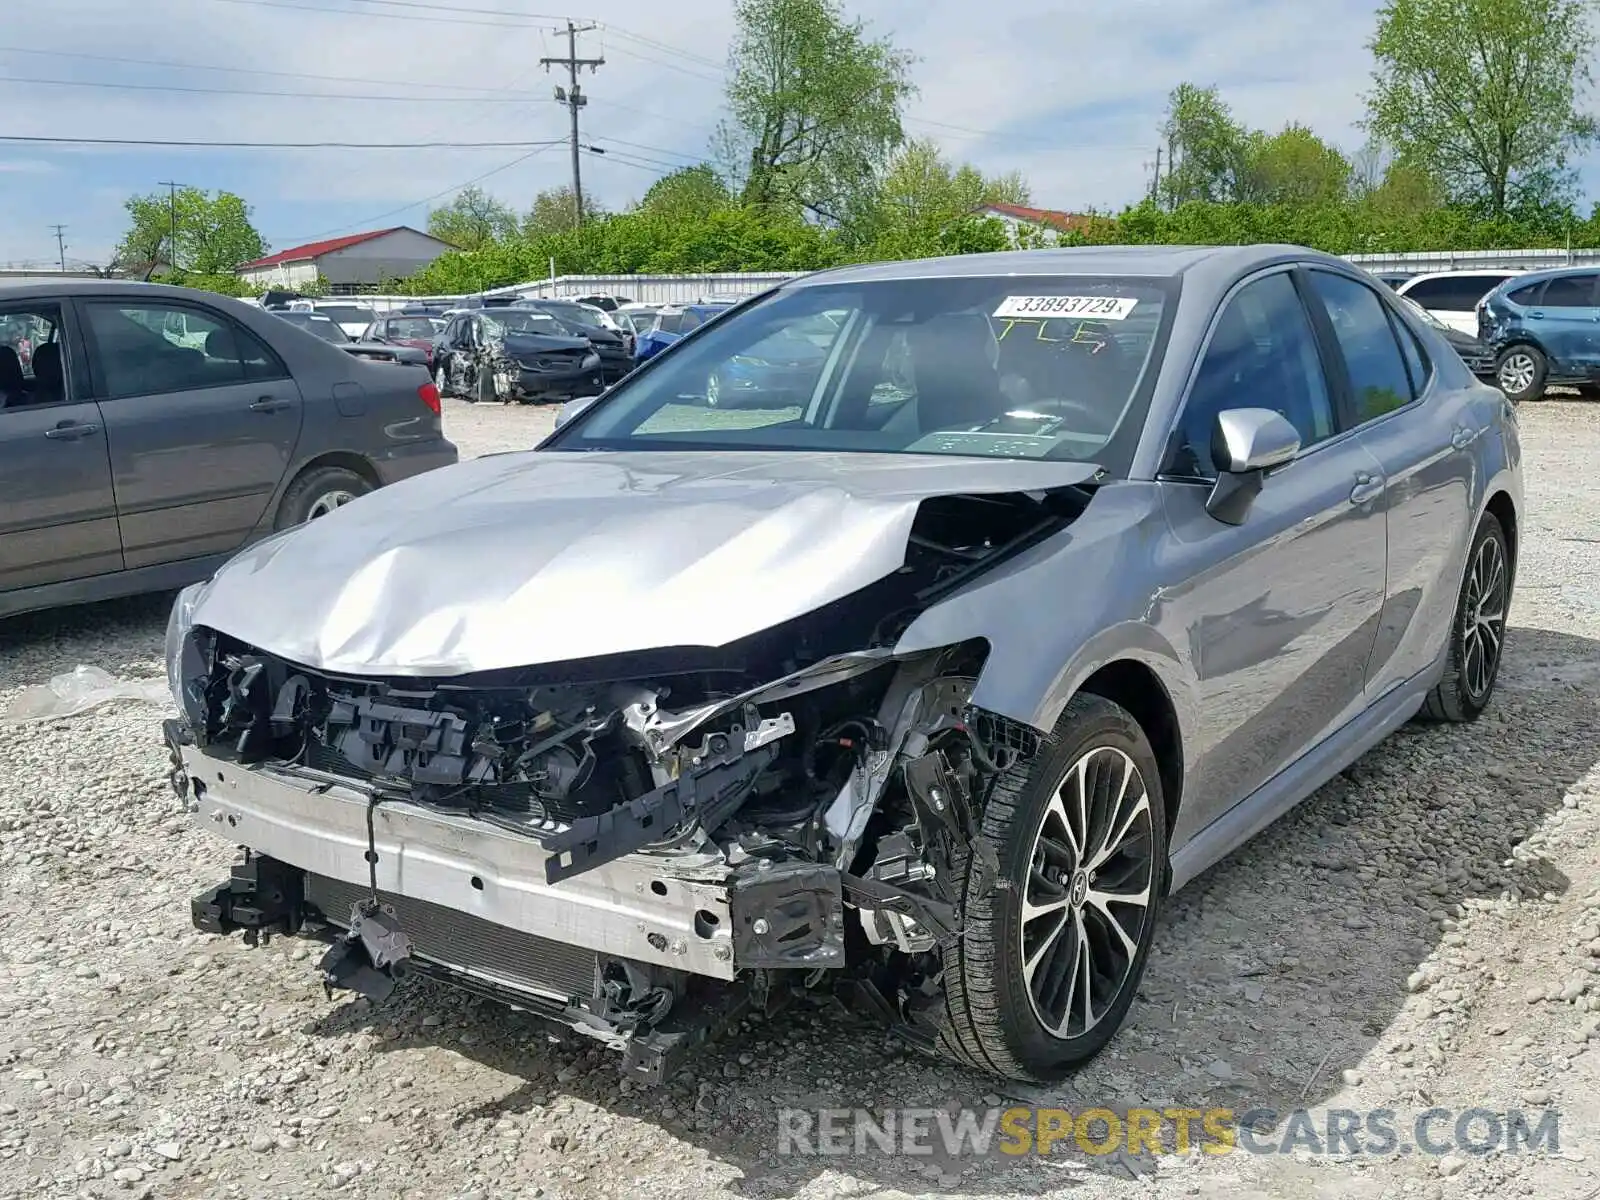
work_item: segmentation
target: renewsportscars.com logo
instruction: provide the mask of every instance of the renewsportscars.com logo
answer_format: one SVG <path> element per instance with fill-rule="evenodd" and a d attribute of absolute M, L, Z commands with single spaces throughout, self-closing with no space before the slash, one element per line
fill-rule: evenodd
<path fill-rule="evenodd" d="M 1021 1106 L 983 1109 L 911 1108 L 876 1110 L 838 1108 L 782 1109 L 777 1113 L 779 1155 L 813 1156 L 882 1154 L 966 1156 L 1050 1154 L 1057 1149 L 1095 1155 L 1188 1154 L 1193 1148 L 1214 1156 L 1232 1153 L 1390 1156 L 1411 1154 L 1480 1156 L 1492 1153 L 1560 1153 L 1560 1113 L 1547 1108 L 1539 1111 L 1431 1108 L 1407 1115 L 1390 1109 L 1320 1109 L 1134 1108 L 1121 1113 L 1101 1107 L 1080 1110 Z"/>

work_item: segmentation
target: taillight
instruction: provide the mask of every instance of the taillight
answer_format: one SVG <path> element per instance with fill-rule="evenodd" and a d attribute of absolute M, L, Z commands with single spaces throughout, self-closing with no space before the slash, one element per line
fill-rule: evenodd
<path fill-rule="evenodd" d="M 439 392 L 434 382 L 430 381 L 418 387 L 418 396 L 431 412 L 437 415 L 441 415 L 441 404 Z"/>

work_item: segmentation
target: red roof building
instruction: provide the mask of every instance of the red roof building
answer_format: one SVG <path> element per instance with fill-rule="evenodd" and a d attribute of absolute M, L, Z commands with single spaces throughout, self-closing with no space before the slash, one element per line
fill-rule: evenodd
<path fill-rule="evenodd" d="M 414 274 L 454 247 L 443 241 L 406 225 L 313 242 L 277 252 L 237 267 L 236 274 L 242 279 L 256 285 L 293 288 L 315 284 L 319 278 L 341 290 L 369 287 Z"/>
<path fill-rule="evenodd" d="M 994 203 L 985 206 L 979 210 L 980 215 L 995 217 L 1011 227 L 1025 225 L 1056 232 L 1068 232 L 1085 229 L 1091 220 L 1088 216 L 1061 211 L 1002 203 Z"/>

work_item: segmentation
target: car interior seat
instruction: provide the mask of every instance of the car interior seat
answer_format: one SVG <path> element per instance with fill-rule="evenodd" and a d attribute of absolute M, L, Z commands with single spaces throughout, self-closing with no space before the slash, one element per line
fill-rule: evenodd
<path fill-rule="evenodd" d="M 908 355 L 915 392 L 913 400 L 886 423 L 885 429 L 922 435 L 935 431 L 967 429 L 1000 418 L 1009 406 L 1002 391 L 998 366 L 998 343 L 986 316 L 977 313 L 941 315 L 907 329 Z"/>
<path fill-rule="evenodd" d="M 0 346 L 0 408 L 11 407 L 18 407 L 27 403 L 26 383 L 19 356 L 14 348 L 7 346 Z"/>
<path fill-rule="evenodd" d="M 64 374 L 60 356 L 60 343 L 49 342 L 35 347 L 32 356 L 32 366 L 35 378 L 34 403 L 43 404 L 58 402 L 65 398 L 64 385 Z"/>

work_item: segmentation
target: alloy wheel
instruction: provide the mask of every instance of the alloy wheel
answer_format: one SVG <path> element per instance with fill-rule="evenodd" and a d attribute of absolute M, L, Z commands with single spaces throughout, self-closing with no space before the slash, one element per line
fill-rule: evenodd
<path fill-rule="evenodd" d="M 1461 664 L 1462 680 L 1475 701 L 1485 696 L 1494 680 L 1503 641 L 1509 582 L 1509 578 L 1503 545 L 1499 538 L 1491 536 L 1481 541 L 1472 563 L 1463 600 Z"/>
<path fill-rule="evenodd" d="M 717 408 L 720 403 L 720 393 L 722 389 L 720 372 L 713 372 L 708 378 L 706 385 L 705 400 L 708 407 Z"/>
<path fill-rule="evenodd" d="M 1505 357 L 1499 365 L 1497 375 L 1498 381 L 1502 390 L 1509 394 L 1514 393 L 1520 394 L 1532 386 L 1536 373 L 1536 366 L 1531 356 L 1525 352 L 1513 352 Z"/>
<path fill-rule="evenodd" d="M 1152 914 L 1156 874 L 1150 796 L 1141 773 L 1129 755 L 1113 746 L 1089 748 L 1073 762 L 1047 805 L 1034 836 L 1024 888 L 1019 935 L 1024 978 L 1036 1018 L 1047 1033 L 1058 1039 L 1078 1038 L 1098 1025 L 1126 984 Z"/>
<path fill-rule="evenodd" d="M 355 499 L 355 493 L 342 489 L 333 489 L 319 495 L 310 506 L 307 513 L 307 521 L 327 515 Z"/>

